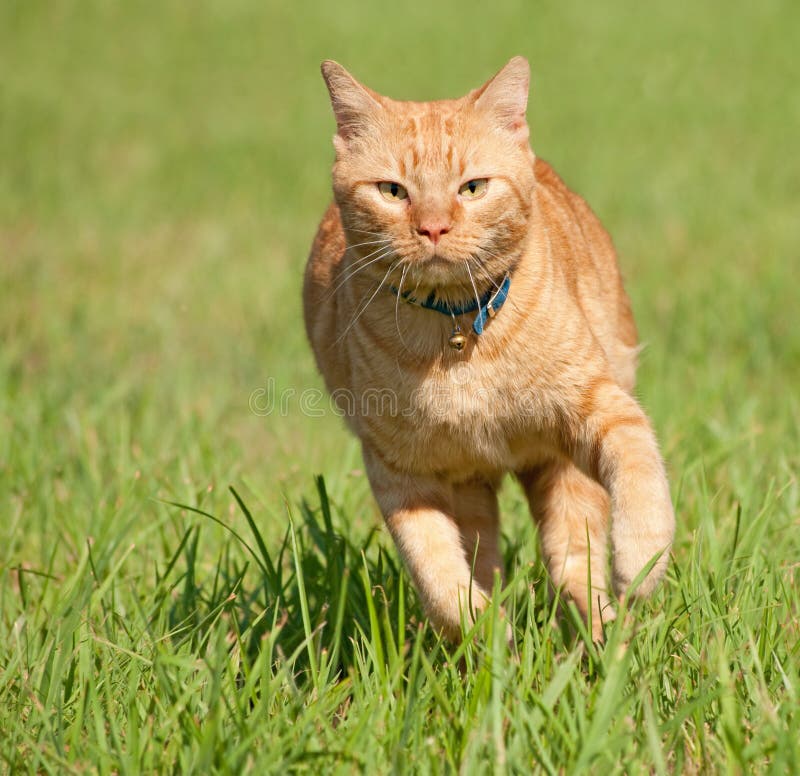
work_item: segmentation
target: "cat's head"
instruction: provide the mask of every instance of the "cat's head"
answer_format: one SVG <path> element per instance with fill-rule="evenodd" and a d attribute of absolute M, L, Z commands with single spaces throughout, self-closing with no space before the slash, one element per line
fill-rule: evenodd
<path fill-rule="evenodd" d="M 379 257 L 375 269 L 383 272 L 395 262 L 407 269 L 409 282 L 423 289 L 453 290 L 471 285 L 468 269 L 483 288 L 513 266 L 527 232 L 534 183 L 533 162 L 525 116 L 529 83 L 529 65 L 523 57 L 515 57 L 490 81 L 460 99 L 430 102 L 400 102 L 381 96 L 359 83 L 341 65 L 328 60 L 321 65 L 337 122 L 333 176 L 334 189 L 349 243 L 358 255 Z"/>

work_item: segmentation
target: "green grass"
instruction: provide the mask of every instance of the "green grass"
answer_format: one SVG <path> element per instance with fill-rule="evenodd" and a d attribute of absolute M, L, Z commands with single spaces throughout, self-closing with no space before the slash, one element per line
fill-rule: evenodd
<path fill-rule="evenodd" d="M 793 772 L 800 757 L 800 441 L 800 317 L 797 312 L 800 94 L 796 82 L 796 3 L 494 3 L 296 5 L 252 2 L 124 3 L 7 0 L 0 16 L 0 771 L 49 773 L 244 772 L 598 773 Z M 333 56 L 378 90 L 403 98 L 463 94 L 519 52 L 531 58 L 533 73 L 530 118 L 534 148 L 588 198 L 615 237 L 644 342 L 638 391 L 658 430 L 670 471 L 679 522 L 672 566 L 658 595 L 615 623 L 602 650 L 587 644 L 574 617 L 558 620 L 523 499 L 510 484 L 503 495 L 507 587 L 498 596 L 514 629 L 515 647 L 508 649 L 498 608 L 489 610 L 464 648 L 441 645 L 424 620 L 368 491 L 356 444 L 330 412 L 318 419 L 303 414 L 296 396 L 268 417 L 251 412 L 250 397 L 272 380 L 277 391 L 321 386 L 302 330 L 299 291 L 306 252 L 329 194 L 333 123 L 317 64 Z"/>

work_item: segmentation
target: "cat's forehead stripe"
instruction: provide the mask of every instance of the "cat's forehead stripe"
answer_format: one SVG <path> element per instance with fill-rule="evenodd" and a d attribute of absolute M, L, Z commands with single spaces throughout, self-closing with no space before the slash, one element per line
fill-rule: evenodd
<path fill-rule="evenodd" d="M 418 122 L 416 117 L 412 115 L 401 125 L 401 129 L 405 134 L 410 135 L 414 135 L 418 134 L 419 130 Z"/>
<path fill-rule="evenodd" d="M 395 155 L 395 165 L 398 174 L 402 176 L 424 175 L 427 167 L 430 173 L 433 167 L 438 173 L 444 168 L 454 175 L 463 175 L 467 163 L 460 151 L 460 120 L 463 110 L 463 101 L 410 102 L 387 100 L 399 143 Z M 437 138 L 439 142 L 432 142 L 431 138 Z"/>
<path fill-rule="evenodd" d="M 445 167 L 452 172 L 462 174 L 466 163 L 457 152 L 455 137 L 457 130 L 456 119 L 454 115 L 433 110 L 430 110 L 405 117 L 399 126 L 401 135 L 407 146 L 398 156 L 397 162 L 399 171 L 403 176 L 426 166 Z M 431 143 L 431 137 L 440 138 L 438 143 Z"/>

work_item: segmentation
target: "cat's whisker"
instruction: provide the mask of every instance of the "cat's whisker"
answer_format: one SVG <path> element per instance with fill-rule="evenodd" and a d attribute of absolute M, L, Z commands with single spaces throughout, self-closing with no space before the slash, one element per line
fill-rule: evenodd
<path fill-rule="evenodd" d="M 393 262 L 368 300 L 358 311 L 353 319 L 348 325 L 341 335 L 339 336 L 334 344 L 339 344 L 360 318 L 378 294 L 388 278 L 394 270 L 404 259 L 400 258 Z"/>
<path fill-rule="evenodd" d="M 505 263 L 508 261 L 479 243 L 478 245 L 478 249 L 489 256 L 502 262 Z M 473 254 L 476 259 L 483 265 L 485 265 L 484 261 L 481 257 L 476 254 Z"/>
<path fill-rule="evenodd" d="M 392 263 L 370 296 L 366 303 L 358 309 L 356 314 L 337 341 L 341 341 L 360 318 L 375 298 L 382 288 L 387 279 L 400 263 L 402 263 L 402 259 L 398 259 Z"/>
<path fill-rule="evenodd" d="M 399 308 L 403 285 L 409 268 L 409 264 L 404 264 L 396 294 L 395 307 L 395 319 L 398 336 L 405 350 L 409 350 L 405 342 L 400 328 L 399 319 Z"/>
<path fill-rule="evenodd" d="M 505 263 L 508 261 L 505 259 L 499 255 L 493 252 L 482 244 L 478 244 L 478 250 L 499 261 Z M 472 255 L 483 264 L 484 260 L 476 253 Z"/>
<path fill-rule="evenodd" d="M 475 296 L 478 311 L 481 307 L 480 296 L 477 289 L 468 261 L 465 261 L 464 264 L 468 274 Z"/>
<path fill-rule="evenodd" d="M 488 270 L 483 260 L 476 254 L 471 254 L 476 263 L 476 267 L 479 267 L 486 278 L 494 285 L 495 289 L 499 291 L 501 287 Z M 520 313 L 520 309 L 511 297 L 507 297 L 505 303 L 514 311 Z M 500 260 L 500 257 L 481 246 L 479 248 L 494 257 Z"/>
<path fill-rule="evenodd" d="M 473 254 L 467 257 L 467 261 L 473 260 L 474 266 L 476 270 L 481 272 L 482 276 L 497 290 L 500 290 L 501 286 L 486 269 L 477 256 Z"/>
<path fill-rule="evenodd" d="M 361 265 L 377 254 L 390 247 L 390 245 L 385 243 L 379 245 L 364 256 L 355 259 L 346 266 L 343 270 L 343 272 L 348 273 L 352 270 L 359 267 Z"/>
<path fill-rule="evenodd" d="M 355 248 L 371 245 L 383 244 L 387 244 L 392 241 L 388 238 L 383 238 L 383 239 L 367 241 L 350 245 L 345 249 L 345 253 Z"/>
<path fill-rule="evenodd" d="M 390 235 L 384 232 L 376 232 L 368 230 L 359 229 L 352 227 L 346 227 L 346 230 L 352 232 L 357 232 L 363 234 L 389 239 L 391 239 Z"/>
<path fill-rule="evenodd" d="M 354 277 L 362 271 L 366 269 L 371 265 L 381 261 L 387 254 L 377 255 L 371 260 L 361 264 L 361 266 L 352 267 L 348 268 L 334 288 L 323 298 L 322 302 L 326 303 L 332 299 L 338 291 Z"/>
<path fill-rule="evenodd" d="M 371 265 L 385 258 L 393 252 L 390 246 L 381 246 L 364 257 L 355 262 L 345 270 L 343 276 L 333 289 L 323 300 L 323 302 L 328 302 L 342 286 Z"/>
<path fill-rule="evenodd" d="M 500 256 L 492 252 L 492 251 L 482 244 L 478 243 L 478 249 L 482 251 L 492 257 L 501 260 Z"/>
<path fill-rule="evenodd" d="M 473 265 L 476 270 L 494 287 L 495 291 L 500 291 L 501 287 L 502 287 L 480 261 L 477 257 L 473 256 L 474 263 Z M 512 310 L 519 311 L 515 303 L 508 298 L 505 303 L 507 303 Z"/>

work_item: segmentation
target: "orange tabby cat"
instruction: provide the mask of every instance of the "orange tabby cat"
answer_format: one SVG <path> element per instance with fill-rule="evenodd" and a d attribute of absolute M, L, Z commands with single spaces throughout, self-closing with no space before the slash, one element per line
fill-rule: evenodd
<path fill-rule="evenodd" d="M 360 440 L 371 487 L 432 623 L 457 640 L 467 608 L 484 606 L 499 567 L 497 491 L 504 473 L 513 472 L 526 491 L 552 579 L 592 622 L 593 636 L 602 636 L 601 622 L 613 616 L 606 576 L 608 535 L 611 541 L 613 590 L 621 596 L 650 561 L 658 558 L 636 593 L 649 594 L 666 568 L 675 522 L 665 472 L 651 424 L 634 397 L 636 330 L 610 238 L 584 200 L 570 191 L 547 163 L 533 156 L 525 118 L 530 70 L 525 59 L 516 57 L 485 85 L 456 100 L 423 103 L 390 101 L 358 83 L 343 67 L 329 60 L 321 65 L 337 122 L 333 176 L 334 200 L 320 225 L 306 270 L 304 300 L 306 328 L 326 384 Z"/>

